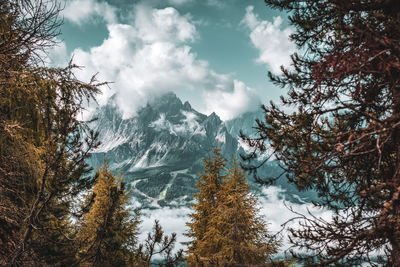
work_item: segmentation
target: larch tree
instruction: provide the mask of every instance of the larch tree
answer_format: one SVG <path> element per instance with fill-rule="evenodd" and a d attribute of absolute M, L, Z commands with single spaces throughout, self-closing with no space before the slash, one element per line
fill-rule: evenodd
<path fill-rule="evenodd" d="M 40 255 L 44 252 L 41 247 L 51 248 L 58 245 L 66 247 L 64 242 L 72 243 L 69 236 L 70 227 L 57 227 L 68 224 L 71 204 L 75 196 L 85 189 L 90 187 L 92 179 L 89 174 L 90 170 L 85 161 L 90 155 L 90 150 L 97 145 L 96 134 L 86 128 L 83 122 L 77 118 L 82 109 L 82 101 L 93 96 L 98 90 L 96 86 L 81 83 L 74 78 L 72 65 L 64 69 L 35 69 L 16 77 L 9 78 L 6 84 L 1 87 L 1 106 L 3 119 L 1 123 L 2 128 L 1 159 L 1 195 L 1 218 L 11 231 L 2 231 L 5 246 L 8 253 L 4 254 L 7 264 L 22 264 L 26 260 L 38 257 L 51 265 L 54 253 Z M 58 237 L 54 240 L 49 239 L 51 230 Z M 59 256 L 65 259 L 65 254 Z M 88 137 L 82 140 L 84 135 Z M 63 238 L 62 242 L 57 238 Z"/>
<path fill-rule="evenodd" d="M 280 106 L 273 103 L 263 107 L 266 121 L 257 121 L 258 136 L 253 138 L 243 137 L 256 152 L 267 153 L 271 150 L 287 174 L 287 178 L 301 189 L 312 189 L 318 191 L 321 199 L 319 204 L 335 212 L 332 220 L 328 221 L 305 215 L 301 229 L 291 229 L 291 241 L 310 256 L 295 255 L 310 265 L 326 266 L 330 264 L 359 264 L 364 261 L 374 264 L 372 257 L 386 251 L 383 261 L 390 266 L 400 266 L 400 87 L 400 2 L 393 0 L 295 0 L 265 0 L 269 6 L 289 12 L 289 21 L 296 31 L 290 36 L 302 53 L 292 55 L 292 68 L 284 69 L 281 76 L 270 75 L 272 81 L 288 90 L 288 95 L 283 97 Z M 254 154 L 249 154 L 247 158 L 252 162 Z M 246 167 L 251 169 L 254 164 L 250 162 Z"/>
<path fill-rule="evenodd" d="M 192 220 L 186 224 L 189 228 L 189 230 L 185 235 L 192 239 L 188 244 L 187 255 L 187 262 L 192 266 L 200 266 L 201 261 L 216 249 L 210 244 L 207 246 L 202 244 L 206 233 L 208 229 L 208 224 L 214 210 L 215 210 L 217 203 L 217 194 L 223 182 L 224 178 L 223 172 L 227 162 L 221 154 L 221 149 L 215 148 L 213 151 L 213 158 L 204 159 L 204 173 L 199 174 L 199 180 L 196 185 L 198 189 L 198 193 L 194 194 L 194 198 L 198 201 L 193 206 L 194 212 L 188 215 Z"/>
<path fill-rule="evenodd" d="M 109 171 L 106 162 L 97 172 L 95 178 L 96 181 L 91 192 L 86 197 L 84 201 L 84 205 L 89 211 L 83 215 L 83 219 L 79 223 L 79 232 L 77 238 L 81 244 L 77 255 L 80 266 L 128 266 L 136 253 L 137 245 L 137 235 L 139 220 L 139 214 L 131 211 L 127 206 L 130 197 L 127 192 L 121 178 L 117 178 Z"/>
<path fill-rule="evenodd" d="M 221 150 L 217 148 L 213 150 L 213 157 L 204 160 L 205 173 L 199 175 L 198 187 L 199 191 L 195 196 L 197 202 L 194 206 L 194 212 L 190 214 L 189 231 L 186 235 L 191 238 L 187 252 L 187 260 L 190 266 L 240 266 L 244 264 L 253 264 L 267 266 L 267 262 L 273 254 L 277 251 L 278 243 L 267 231 L 266 223 L 260 215 L 257 206 L 257 197 L 250 193 L 250 188 L 246 181 L 245 175 L 235 160 L 232 169 L 225 170 L 227 160 L 220 154 Z"/>
<path fill-rule="evenodd" d="M 216 249 L 207 255 L 209 266 L 232 266 L 244 264 L 253 265 L 260 265 L 264 264 L 271 259 L 272 254 L 277 252 L 278 243 L 269 233 L 267 229 L 267 225 L 263 218 L 259 213 L 258 202 L 258 198 L 250 192 L 250 188 L 246 181 L 246 176 L 238 164 L 235 159 L 231 170 L 229 169 L 224 182 L 217 194 L 217 205 L 210 217 L 207 231 L 204 236 L 204 241 L 200 244 L 206 247 L 214 246 Z"/>
<path fill-rule="evenodd" d="M 69 215 L 71 202 L 77 194 L 91 185 L 90 171 L 85 161 L 91 149 L 97 146 L 96 134 L 88 130 L 78 116 L 82 112 L 84 101 L 91 99 L 99 92 L 96 82 L 85 83 L 76 79 L 73 73 L 74 66 L 70 65 L 63 69 L 43 67 L 40 56 L 46 48 L 54 44 L 54 38 L 58 35 L 60 23 L 58 16 L 61 8 L 56 0 L 2 0 L 0 6 L 0 183 L 0 265 L 21 266 L 43 265 L 65 265 L 70 263 L 71 259 L 65 251 L 73 246 L 73 233 Z"/>

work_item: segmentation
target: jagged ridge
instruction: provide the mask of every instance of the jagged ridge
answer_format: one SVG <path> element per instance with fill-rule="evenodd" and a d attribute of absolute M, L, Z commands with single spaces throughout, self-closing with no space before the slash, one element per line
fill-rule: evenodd
<path fill-rule="evenodd" d="M 208 116 L 194 110 L 188 102 L 183 103 L 174 93 L 168 93 L 160 97 L 156 98 L 138 111 L 136 115 L 124 120 L 115 103 L 114 97 L 110 99 L 107 105 L 97 108 L 94 116 L 98 119 L 90 126 L 99 133 L 99 138 L 102 144 L 97 150 L 93 152 L 89 164 L 96 168 L 106 159 L 113 172 L 123 174 L 124 179 L 132 189 L 133 195 L 137 198 L 146 206 L 179 205 L 185 205 L 192 199 L 192 195 L 196 190 L 195 185 L 198 173 L 202 172 L 203 164 L 202 159 L 208 156 L 218 141 L 224 156 L 230 158 L 244 152 L 242 145 L 238 142 L 240 129 L 244 129 L 246 134 L 252 134 L 255 118 L 261 119 L 263 115 L 261 111 L 246 113 L 233 120 L 224 122 L 214 112 Z M 299 192 L 293 185 L 288 184 L 284 178 L 276 184 L 286 191 L 286 198 L 294 202 L 308 201 L 317 199 L 315 192 Z M 273 177 L 279 175 L 282 171 L 276 162 L 271 161 L 260 170 L 267 176 Z M 253 188 L 259 188 L 258 184 Z M 250 184 L 252 180 L 250 176 Z"/>
<path fill-rule="evenodd" d="M 217 140 L 225 156 L 231 157 L 238 152 L 238 142 L 228 131 L 225 125 L 215 113 L 208 116 L 194 110 L 188 102 L 183 103 L 174 93 L 168 93 L 152 101 L 138 111 L 137 115 L 125 120 L 114 103 L 114 98 L 111 98 L 108 104 L 97 109 L 95 115 L 98 119 L 92 125 L 93 129 L 99 132 L 99 138 L 102 144 L 97 150 L 92 153 L 92 157 L 89 163 L 93 166 L 101 165 L 105 157 L 113 171 L 123 173 L 125 180 L 136 190 L 140 190 L 139 195 L 142 201 L 149 202 L 153 205 L 178 204 L 190 200 L 195 190 L 194 186 L 197 174 L 201 171 L 202 161 L 215 146 Z"/>

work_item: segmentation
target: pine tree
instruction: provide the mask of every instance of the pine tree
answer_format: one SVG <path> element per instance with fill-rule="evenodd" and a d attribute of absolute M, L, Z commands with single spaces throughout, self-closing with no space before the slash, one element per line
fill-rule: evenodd
<path fill-rule="evenodd" d="M 193 239 L 188 244 L 187 254 L 188 254 L 187 260 L 190 265 L 196 266 L 207 256 L 216 249 L 210 243 L 208 247 L 202 244 L 205 235 L 207 231 L 208 223 L 212 213 L 216 207 L 217 203 L 217 194 L 222 184 L 224 177 L 223 170 L 226 165 L 225 160 L 221 154 L 221 149 L 215 148 L 213 151 L 213 157 L 204 160 L 204 174 L 200 174 L 198 183 L 196 185 L 199 191 L 198 193 L 194 194 L 194 198 L 199 202 L 193 205 L 194 212 L 188 215 L 192 221 L 186 224 L 190 229 L 185 235 Z"/>
<path fill-rule="evenodd" d="M 270 147 L 288 175 L 288 179 L 302 189 L 313 189 L 318 191 L 321 197 L 320 204 L 331 209 L 335 213 L 331 222 L 305 216 L 302 230 L 292 229 L 292 242 L 297 246 L 307 250 L 311 256 L 305 258 L 306 263 L 326 266 L 331 263 L 358 264 L 362 261 L 369 261 L 376 251 L 387 251 L 384 261 L 390 266 L 400 266 L 400 62 L 400 1 L 388 0 L 350 0 L 346 1 L 330 0 L 306 0 L 302 1 L 286 0 L 266 0 L 267 5 L 290 12 L 289 21 L 296 31 L 291 37 L 303 52 L 292 56 L 293 69 L 284 69 L 281 76 L 269 75 L 276 84 L 288 88 L 288 96 L 282 98 L 281 105 L 264 106 L 266 120 L 256 122 L 259 134 L 256 138 L 245 138 L 252 147 L 263 153 Z M 288 112 L 288 107 L 297 112 Z"/>
<path fill-rule="evenodd" d="M 128 266 L 136 251 L 137 243 L 137 233 L 139 221 L 139 217 L 138 213 L 132 214 L 126 205 L 128 204 L 129 198 L 128 192 L 126 192 L 121 178 L 117 178 L 109 171 L 106 163 L 100 168 L 96 175 L 96 182 L 91 193 L 87 195 L 85 202 L 85 206 L 89 206 L 89 211 L 83 215 L 83 219 L 80 223 L 80 227 L 78 237 L 82 244 L 77 255 L 81 266 Z"/>

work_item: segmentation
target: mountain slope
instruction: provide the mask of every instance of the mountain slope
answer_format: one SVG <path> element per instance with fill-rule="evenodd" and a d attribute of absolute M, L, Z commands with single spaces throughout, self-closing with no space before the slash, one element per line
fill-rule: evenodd
<path fill-rule="evenodd" d="M 166 205 L 172 206 L 186 205 L 196 191 L 197 176 L 203 169 L 202 159 L 210 155 L 217 142 L 227 160 L 246 152 L 239 141 L 239 132 L 242 128 L 246 134 L 254 133 L 255 118 L 262 119 L 263 115 L 261 110 L 244 114 L 230 121 L 224 122 L 214 113 L 208 116 L 195 111 L 188 102 L 183 103 L 172 93 L 168 93 L 160 97 L 156 98 L 138 111 L 136 115 L 125 120 L 115 104 L 113 97 L 109 100 L 108 104 L 97 109 L 94 115 L 97 119 L 91 126 L 95 131 L 99 132 L 99 138 L 102 144 L 97 150 L 93 152 L 89 164 L 95 168 L 101 165 L 105 158 L 114 173 L 123 175 L 124 179 L 131 188 L 135 197 L 145 206 L 151 206 L 156 207 Z M 311 201 L 317 199 L 315 192 L 300 192 L 292 185 L 287 183 L 285 179 L 281 179 L 276 184 L 286 191 L 285 197 L 293 202 Z M 265 176 L 272 177 L 277 176 L 283 171 L 276 162 L 270 161 L 261 168 L 260 172 Z M 249 182 L 253 185 L 253 189 L 258 190 L 260 186 L 252 183 L 253 179 L 249 176 Z"/>
<path fill-rule="evenodd" d="M 122 173 L 125 179 L 145 204 L 157 205 L 172 204 L 180 204 L 192 199 L 192 195 L 195 191 L 195 184 L 196 178 L 202 167 L 202 158 L 207 157 L 209 153 L 216 145 L 216 140 L 222 149 L 225 156 L 229 158 L 236 154 L 238 147 L 237 139 L 232 137 L 219 117 L 214 113 L 208 116 L 200 113 L 193 109 L 188 102 L 182 103 L 172 92 L 155 99 L 137 112 L 132 118 L 124 119 L 111 98 L 108 104 L 97 109 L 95 115 L 98 119 L 90 126 L 99 133 L 99 138 L 102 144 L 97 150 L 92 153 L 92 157 L 89 163 L 92 167 L 99 166 L 106 158 L 112 171 Z"/>

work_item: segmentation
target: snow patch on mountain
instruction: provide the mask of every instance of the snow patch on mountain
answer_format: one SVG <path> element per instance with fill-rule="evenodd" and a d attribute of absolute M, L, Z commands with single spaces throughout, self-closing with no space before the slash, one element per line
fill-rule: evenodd
<path fill-rule="evenodd" d="M 198 117 L 195 113 L 182 110 L 181 112 L 185 117 L 185 119 L 183 121 L 182 119 L 184 131 L 189 132 L 190 132 L 194 135 L 195 134 L 200 134 L 205 136 L 206 134 L 205 128 L 203 126 L 202 127 L 198 121 Z"/>
<path fill-rule="evenodd" d="M 210 152 L 215 148 L 217 141 L 225 157 L 230 158 L 237 153 L 237 139 L 231 136 L 224 123 L 215 113 L 208 115 L 202 114 L 193 109 L 187 101 L 184 105 L 172 92 L 150 102 L 133 117 L 124 119 L 118 108 L 111 102 L 104 106 L 98 108 L 95 115 L 98 119 L 91 124 L 92 128 L 99 133 L 99 140 L 103 143 L 97 150 L 93 151 L 89 164 L 96 169 L 106 159 L 114 173 L 123 173 L 125 180 L 130 183 L 138 179 L 148 178 L 148 180 L 142 180 L 138 187 L 144 194 L 154 197 L 163 192 L 162 205 L 169 205 L 175 201 L 184 204 L 192 199 L 192 195 L 196 190 L 195 186 L 197 175 L 202 169 L 202 159 L 208 157 Z M 141 194 L 140 198 L 145 202 L 150 199 Z M 181 172 L 177 174 L 173 172 L 188 169 L 188 173 Z"/>
<path fill-rule="evenodd" d="M 130 170 L 132 171 L 139 168 L 143 168 L 148 167 L 147 161 L 148 159 L 148 155 L 150 151 L 150 149 L 148 149 L 145 153 L 134 166 L 132 170 L 132 167 Z"/>
<path fill-rule="evenodd" d="M 149 155 L 151 152 L 156 154 L 160 154 L 164 155 L 167 151 L 168 149 L 165 144 L 164 144 L 160 142 L 154 142 L 150 147 L 144 154 L 135 164 L 134 166 L 129 169 L 129 171 L 135 171 L 139 169 L 147 168 L 158 167 L 163 165 L 163 158 L 159 159 L 150 157 Z"/>
<path fill-rule="evenodd" d="M 122 168 L 124 166 L 132 164 L 133 159 L 131 158 L 129 158 L 120 162 L 114 162 L 110 164 L 110 168 L 114 170 L 118 170 Z"/>
<path fill-rule="evenodd" d="M 122 144 L 126 143 L 129 139 L 129 137 L 119 135 L 110 130 L 107 130 L 101 137 L 101 145 L 94 151 L 98 153 L 104 152 L 102 153 L 104 153 L 109 151 L 117 147 Z"/>
<path fill-rule="evenodd" d="M 180 120 L 179 123 L 174 124 L 169 121 L 166 117 L 167 117 L 165 113 L 161 113 L 158 119 L 150 124 L 150 127 L 152 127 L 157 131 L 161 131 L 166 130 L 171 134 L 177 136 L 188 136 L 197 134 L 204 135 L 206 134 L 204 127 L 197 121 L 198 117 L 195 113 L 183 110 L 180 111 L 184 118 L 185 119 Z"/>
<path fill-rule="evenodd" d="M 218 132 L 217 137 L 216 135 L 216 140 L 217 140 L 219 144 L 224 143 L 226 143 L 226 132 L 220 132 L 222 131 Z"/>

